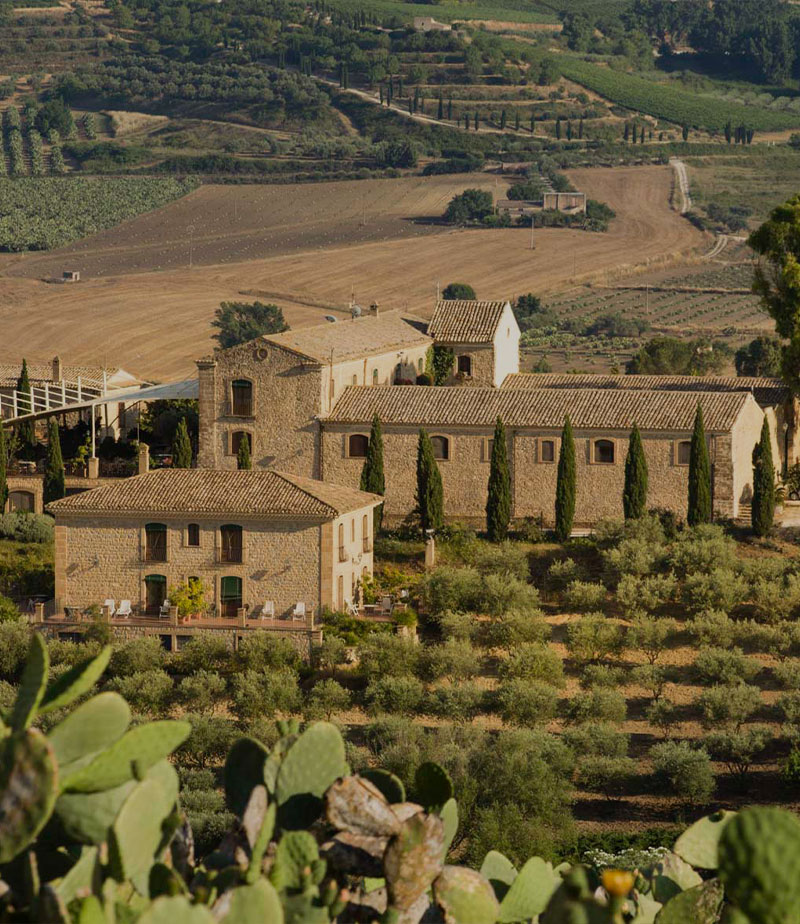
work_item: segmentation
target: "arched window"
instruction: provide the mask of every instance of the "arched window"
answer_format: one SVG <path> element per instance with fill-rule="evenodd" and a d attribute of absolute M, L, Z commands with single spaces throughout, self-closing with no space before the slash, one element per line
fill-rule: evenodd
<path fill-rule="evenodd" d="M 374 368 L 372 374 L 372 382 L 373 386 L 377 386 L 379 379 L 379 373 L 377 368 Z"/>
<path fill-rule="evenodd" d="M 356 523 L 355 518 L 351 518 L 351 543 L 354 543 L 356 538 Z"/>
<path fill-rule="evenodd" d="M 149 523 L 145 525 L 145 560 L 151 562 L 165 562 L 167 559 L 167 528 L 165 524 L 159 523 Z"/>
<path fill-rule="evenodd" d="M 167 581 L 166 576 L 158 574 L 154 574 L 145 576 L 145 610 L 147 615 L 159 615 L 162 607 L 167 598 Z"/>
<path fill-rule="evenodd" d="M 340 523 L 338 527 L 338 540 L 339 562 L 343 562 L 347 561 L 347 552 L 345 544 L 345 539 L 344 524 Z"/>
<path fill-rule="evenodd" d="M 243 440 L 247 440 L 249 444 L 250 453 L 252 457 L 254 447 L 252 435 L 249 431 L 240 430 L 231 432 L 230 454 L 237 457 Z"/>
<path fill-rule="evenodd" d="M 242 553 L 243 549 L 242 536 L 242 527 L 234 524 L 227 524 L 220 527 L 220 560 L 223 562 L 242 562 Z"/>
<path fill-rule="evenodd" d="M 27 491 L 11 491 L 8 496 L 9 506 L 10 511 L 34 512 L 35 508 L 35 502 L 34 493 Z M 0 508 L 1 513 L 3 508 Z"/>
<path fill-rule="evenodd" d="M 603 439 L 595 440 L 594 449 L 594 462 L 600 464 L 613 464 L 615 461 L 615 446 L 612 440 Z"/>
<path fill-rule="evenodd" d="M 239 609 L 242 605 L 242 578 L 235 576 L 225 576 L 221 578 L 220 587 L 220 601 L 222 616 L 236 618 Z"/>
<path fill-rule="evenodd" d="M 688 466 L 690 464 L 691 452 L 691 441 L 679 441 L 676 448 L 676 461 L 678 465 L 684 465 Z"/>
<path fill-rule="evenodd" d="M 369 514 L 364 514 L 362 518 L 362 547 L 364 552 L 369 552 L 371 549 L 371 545 L 369 531 Z"/>
<path fill-rule="evenodd" d="M 198 523 L 190 523 L 187 527 L 187 545 L 191 547 L 200 547 L 200 528 Z"/>
<path fill-rule="evenodd" d="M 231 382 L 232 415 L 237 416 L 248 417 L 252 416 L 253 410 L 253 387 L 251 381 L 244 379 L 238 379 Z"/>
<path fill-rule="evenodd" d="M 450 457 L 450 443 L 449 439 L 443 436 L 432 436 L 431 441 L 434 458 L 438 460 L 448 460 Z"/>
<path fill-rule="evenodd" d="M 472 358 L 468 355 L 458 355 L 457 364 L 458 373 L 461 374 L 471 376 L 472 374 Z"/>
<path fill-rule="evenodd" d="M 424 360 L 421 356 L 418 360 L 417 367 L 418 367 L 418 371 L 421 375 L 424 371 Z"/>
<path fill-rule="evenodd" d="M 357 375 L 353 375 L 352 378 L 352 384 L 353 386 L 357 386 L 358 382 L 358 378 Z"/>
<path fill-rule="evenodd" d="M 367 456 L 369 441 L 368 435 L 360 434 L 353 434 L 348 437 L 348 456 L 352 458 L 364 458 Z"/>

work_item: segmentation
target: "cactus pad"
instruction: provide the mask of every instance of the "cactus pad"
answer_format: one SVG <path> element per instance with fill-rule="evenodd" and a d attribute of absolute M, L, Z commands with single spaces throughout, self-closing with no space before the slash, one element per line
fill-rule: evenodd
<path fill-rule="evenodd" d="M 262 879 L 252 885 L 241 886 L 224 894 L 215 907 L 215 912 L 225 912 L 221 920 L 230 924 L 283 924 L 284 916 L 279 897 L 275 889 L 268 881 Z"/>
<path fill-rule="evenodd" d="M 75 665 L 60 676 L 47 687 L 38 712 L 42 714 L 70 704 L 92 688 L 103 673 L 108 665 L 112 650 L 111 646 L 106 646 L 96 657 L 88 659 Z"/>
<path fill-rule="evenodd" d="M 136 785 L 122 806 L 110 830 L 109 843 L 109 865 L 112 876 L 120 883 L 129 878 L 141 894 L 148 894 L 149 873 L 162 838 L 162 823 L 171 806 L 167 805 L 163 789 L 153 780 L 145 780 Z"/>
<path fill-rule="evenodd" d="M 74 792 L 96 792 L 114 788 L 136 777 L 134 763 L 140 773 L 165 758 L 187 738 L 191 731 L 189 722 L 166 720 L 141 725 L 131 729 L 117 741 L 82 768 L 63 781 L 63 790 Z"/>
<path fill-rule="evenodd" d="M 262 743 L 253 738 L 246 737 L 236 741 L 231 748 L 226 759 L 224 769 L 224 785 L 227 808 L 238 817 L 242 817 L 247 806 L 252 791 L 256 786 L 265 784 L 264 768 L 269 752 Z"/>
<path fill-rule="evenodd" d="M 499 901 L 501 901 L 518 874 L 513 864 L 500 852 L 491 849 L 486 855 L 479 871 L 491 884 Z"/>
<path fill-rule="evenodd" d="M 275 794 L 278 804 L 278 819 L 281 827 L 294 830 L 308 827 L 319 816 L 322 806 L 322 797 L 329 786 L 339 778 L 347 774 L 344 743 L 339 730 L 331 723 L 319 722 L 311 725 L 295 740 L 286 753 L 279 767 L 275 784 Z"/>
<path fill-rule="evenodd" d="M 50 731 L 48 738 L 53 749 L 61 771 L 65 778 L 78 769 L 77 762 L 83 761 L 112 744 L 124 734 L 130 722 L 131 713 L 128 704 L 118 693 L 106 692 L 93 697 L 77 707 L 61 722 Z"/>
<path fill-rule="evenodd" d="M 194 905 L 183 895 L 157 898 L 144 913 L 137 920 L 137 924 L 215 924 L 215 919 L 207 907 L 203 905 Z M 105 915 L 101 920 L 105 923 Z"/>
<path fill-rule="evenodd" d="M 721 810 L 694 823 L 680 835 L 674 846 L 674 853 L 694 867 L 711 870 L 717 869 L 717 856 L 719 840 L 726 825 L 732 820 L 736 813 L 728 811 Z"/>
<path fill-rule="evenodd" d="M 669 900 L 663 907 L 657 917 L 658 924 L 713 924 L 718 921 L 723 899 L 723 890 L 719 879 L 713 879 L 678 894 Z"/>
<path fill-rule="evenodd" d="M 459 817 L 457 803 L 454 798 L 449 798 L 442 807 L 438 814 L 442 820 L 444 828 L 443 861 L 445 859 L 457 832 L 459 823 Z"/>
<path fill-rule="evenodd" d="M 540 858 L 534 857 L 526 862 L 509 886 L 501 902 L 498 920 L 504 924 L 512 922 L 523 921 L 534 918 L 544 910 L 559 883 L 559 879 L 554 872 L 551 865 Z"/>
<path fill-rule="evenodd" d="M 373 784 L 376 788 L 382 792 L 387 801 L 391 804 L 401 803 L 406 801 L 406 793 L 405 788 L 401 780 L 394 774 L 387 770 L 378 768 L 370 768 L 361 771 L 360 776 Z"/>
<path fill-rule="evenodd" d="M 443 912 L 446 924 L 495 924 L 499 907 L 490 883 L 480 873 L 465 867 L 445 866 L 433 884 L 434 897 Z"/>
<path fill-rule="evenodd" d="M 400 910 L 408 909 L 423 895 L 440 872 L 443 865 L 442 855 L 444 843 L 443 823 L 437 815 L 416 814 L 406 820 L 398 834 L 390 840 L 384 858 L 384 866 L 390 902 Z"/>
<path fill-rule="evenodd" d="M 793 924 L 800 921 L 800 820 L 790 812 L 774 807 L 751 807 L 741 811 L 726 825 L 719 842 L 719 875 L 725 887 L 727 897 L 749 918 L 762 924 Z"/>
<path fill-rule="evenodd" d="M 303 888 L 309 875 L 313 864 L 319 860 L 318 846 L 313 836 L 305 831 L 288 831 L 281 838 L 278 844 L 270 877 L 272 883 L 278 891 L 289 890 L 299 890 Z"/>
<path fill-rule="evenodd" d="M 415 775 L 416 800 L 422 804 L 427 811 L 439 811 L 449 799 L 453 797 L 453 788 L 452 781 L 449 775 L 440 765 L 433 762 L 424 762 L 418 768 Z"/>
<path fill-rule="evenodd" d="M 40 634 L 34 633 L 15 702 L 11 712 L 10 721 L 11 728 L 18 731 L 28 728 L 35 716 L 45 691 L 49 667 L 49 655 L 47 647 Z"/>
<path fill-rule="evenodd" d="M 8 862 L 32 842 L 49 819 L 56 801 L 58 781 L 58 768 L 51 746 L 43 734 L 35 729 L 28 729 L 22 732 L 6 737 L 0 744 L 0 864 Z"/>

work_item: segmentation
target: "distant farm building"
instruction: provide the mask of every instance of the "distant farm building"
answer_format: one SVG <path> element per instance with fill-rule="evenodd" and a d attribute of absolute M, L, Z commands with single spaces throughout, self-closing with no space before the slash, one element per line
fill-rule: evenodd
<path fill-rule="evenodd" d="M 543 200 L 543 208 L 546 210 L 554 210 L 569 213 L 586 213 L 586 194 L 578 192 L 554 192 L 545 192 Z"/>
<path fill-rule="evenodd" d="M 80 282 L 80 271 L 64 271 L 62 274 L 62 282 L 67 283 Z"/>
<path fill-rule="evenodd" d="M 498 213 L 506 213 L 513 219 L 531 215 L 542 210 L 542 203 L 530 200 L 518 200 L 502 199 L 497 201 L 496 206 Z"/>

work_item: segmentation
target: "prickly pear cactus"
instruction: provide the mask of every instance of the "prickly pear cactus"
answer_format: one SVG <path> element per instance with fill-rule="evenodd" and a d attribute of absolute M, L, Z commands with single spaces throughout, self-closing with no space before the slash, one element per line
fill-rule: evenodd
<path fill-rule="evenodd" d="M 427 811 L 439 811 L 453 796 L 453 787 L 451 778 L 445 769 L 433 762 L 425 762 L 419 766 L 416 772 L 415 779 L 416 801 L 420 802 Z"/>
<path fill-rule="evenodd" d="M 693 867 L 711 870 L 717 869 L 718 853 L 718 844 L 725 827 L 735 816 L 735 812 L 721 810 L 696 822 L 679 836 L 673 848 L 675 853 Z"/>
<path fill-rule="evenodd" d="M 34 841 L 52 814 L 58 792 L 58 769 L 51 745 L 40 731 L 32 728 L 8 736 L 0 742 L 0 863 L 7 863 Z"/>
<path fill-rule="evenodd" d="M 719 874 L 729 900 L 754 922 L 761 924 L 795 924 L 800 921 L 800 820 L 794 815 L 777 807 L 750 807 L 742 810 L 726 825 L 719 842 Z"/>
<path fill-rule="evenodd" d="M 535 917 L 545 909 L 550 898 L 559 884 L 559 880 L 550 864 L 537 856 L 528 860 L 510 884 L 501 901 L 498 921 L 502 923 L 524 921 Z"/>
<path fill-rule="evenodd" d="M 444 841 L 443 824 L 437 815 L 414 814 L 404 822 L 400 831 L 389 843 L 384 858 L 384 866 L 390 902 L 400 909 L 408 909 L 424 894 L 441 871 L 443 864 L 442 856 Z"/>
<path fill-rule="evenodd" d="M 490 884 L 480 873 L 465 867 L 445 866 L 433 885 L 434 899 L 442 910 L 446 924 L 496 924 L 499 908 L 497 900 Z"/>
<path fill-rule="evenodd" d="M 252 791 L 256 786 L 265 784 L 264 768 L 269 755 L 267 748 L 260 742 L 252 738 L 241 738 L 234 743 L 227 756 L 224 768 L 224 783 L 226 804 L 231 812 L 239 816 L 243 815 Z"/>
<path fill-rule="evenodd" d="M 348 774 L 343 739 L 338 729 L 330 723 L 318 722 L 309 726 L 289 748 L 278 769 L 275 785 L 275 795 L 278 805 L 278 821 L 282 828 L 295 830 L 307 827 L 314 822 L 319 815 L 322 807 L 322 798 L 328 788 L 335 780 Z"/>

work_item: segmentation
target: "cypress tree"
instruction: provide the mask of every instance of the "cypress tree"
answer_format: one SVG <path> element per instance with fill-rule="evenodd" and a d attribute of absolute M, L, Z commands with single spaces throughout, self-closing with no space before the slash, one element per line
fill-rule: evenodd
<path fill-rule="evenodd" d="M 515 113 L 515 131 L 519 132 L 520 128 L 520 118 L 519 113 L 517 110 Z"/>
<path fill-rule="evenodd" d="M 698 402 L 691 444 L 689 472 L 688 505 L 687 521 L 690 526 L 711 522 L 711 486 L 710 463 L 705 435 L 702 408 Z"/>
<path fill-rule="evenodd" d="M 562 129 L 561 120 L 560 118 L 556 120 L 555 127 L 555 135 L 556 139 L 560 140 L 562 135 Z"/>
<path fill-rule="evenodd" d="M 452 98 L 450 98 L 448 102 L 448 120 L 452 120 L 453 116 L 453 111 Z"/>
<path fill-rule="evenodd" d="M 173 441 L 172 450 L 173 468 L 187 469 L 192 467 L 192 448 L 185 417 L 182 417 L 178 424 Z"/>
<path fill-rule="evenodd" d="M 421 528 L 424 532 L 429 529 L 437 530 L 443 526 L 443 491 L 441 475 L 434 456 L 430 437 L 422 428 L 419 433 L 417 460 L 417 506 L 419 514 Z"/>
<path fill-rule="evenodd" d="M 360 482 L 360 489 L 367 492 L 385 496 L 385 485 L 382 432 L 379 418 L 376 413 L 373 418 L 366 457 L 363 465 Z M 382 526 L 383 508 L 383 503 L 374 509 L 374 533 L 376 536 Z"/>
<path fill-rule="evenodd" d="M 530 117 L 530 132 L 532 136 L 535 132 L 535 117 L 533 113 L 532 113 Z"/>
<path fill-rule="evenodd" d="M 439 121 L 443 120 L 444 116 L 444 102 L 441 93 L 438 100 L 438 106 L 437 117 Z"/>
<path fill-rule="evenodd" d="M 17 381 L 16 391 L 19 393 L 17 397 L 19 415 L 32 412 L 31 388 L 26 360 L 23 358 L 21 373 Z M 20 448 L 20 456 L 27 457 L 32 453 L 36 443 L 34 420 L 26 420 L 18 424 L 16 430 Z"/>
<path fill-rule="evenodd" d="M 638 427 L 635 422 L 629 440 L 629 445 L 625 465 L 625 481 L 623 497 L 624 519 L 637 519 L 642 517 L 646 510 L 648 483 L 648 470 L 641 437 Z"/>
<path fill-rule="evenodd" d="M 555 509 L 556 534 L 559 540 L 563 542 L 567 540 L 571 533 L 574 519 L 576 496 L 576 466 L 575 447 L 571 422 L 566 415 L 562 432 L 557 477 Z"/>
<path fill-rule="evenodd" d="M 252 468 L 250 452 L 250 440 L 248 435 L 244 434 L 241 439 L 237 455 L 237 468 L 240 470 L 251 470 Z"/>
<path fill-rule="evenodd" d="M 511 513 L 511 486 L 507 453 L 507 445 L 504 426 L 500 417 L 498 416 L 494 433 L 489 476 L 486 510 L 488 539 L 493 542 L 500 542 L 507 537 Z"/>
<path fill-rule="evenodd" d="M 44 504 L 65 497 L 65 473 L 60 442 L 59 429 L 55 418 L 51 417 L 48 422 L 48 441 L 43 490 Z"/>
<path fill-rule="evenodd" d="M 0 515 L 4 512 L 6 503 L 8 496 L 7 473 L 7 463 L 8 459 L 7 454 L 8 451 L 6 441 L 5 430 L 0 424 Z"/>
<path fill-rule="evenodd" d="M 770 436 L 769 426 L 765 416 L 763 423 L 760 440 L 753 449 L 753 493 L 751 515 L 752 528 L 756 535 L 763 537 L 768 535 L 773 526 L 775 505 L 775 475 Z"/>

